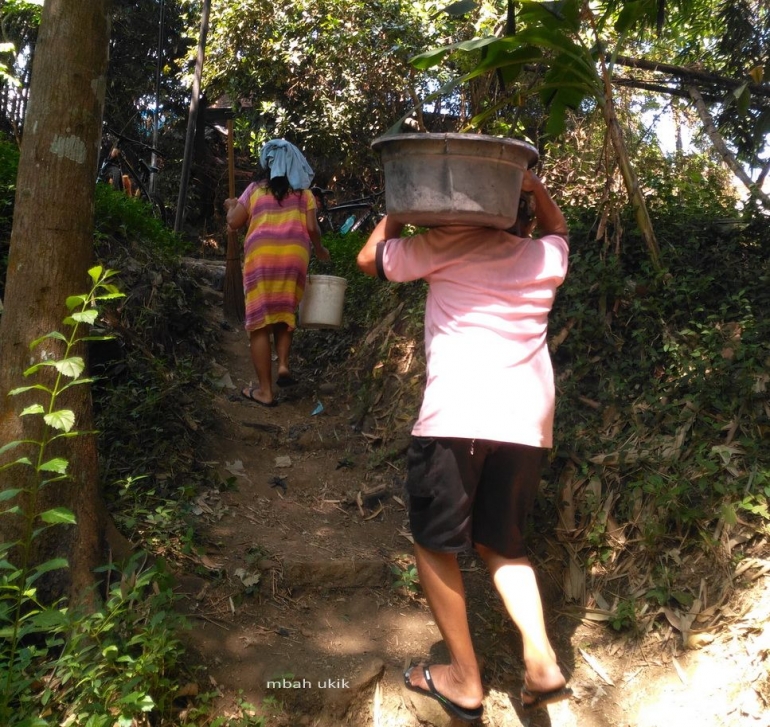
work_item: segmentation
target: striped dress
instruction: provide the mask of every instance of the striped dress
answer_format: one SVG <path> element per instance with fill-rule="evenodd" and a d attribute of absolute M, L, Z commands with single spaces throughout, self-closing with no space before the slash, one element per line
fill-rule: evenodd
<path fill-rule="evenodd" d="M 311 244 L 307 226 L 307 212 L 316 207 L 313 195 L 309 190 L 291 192 L 279 203 L 264 184 L 251 183 L 238 200 L 249 213 L 249 223 L 244 245 L 245 329 L 249 331 L 277 323 L 286 323 L 290 329 L 296 328 L 296 311 L 304 292 Z"/>

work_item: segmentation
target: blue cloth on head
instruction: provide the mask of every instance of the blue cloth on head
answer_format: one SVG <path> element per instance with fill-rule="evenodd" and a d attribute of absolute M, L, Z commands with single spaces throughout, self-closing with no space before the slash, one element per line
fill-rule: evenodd
<path fill-rule="evenodd" d="M 271 179 L 275 177 L 286 176 L 292 189 L 299 190 L 309 188 L 314 174 L 306 159 L 300 150 L 291 143 L 283 139 L 274 139 L 265 144 L 260 153 L 260 163 L 262 167 L 269 170 Z"/>

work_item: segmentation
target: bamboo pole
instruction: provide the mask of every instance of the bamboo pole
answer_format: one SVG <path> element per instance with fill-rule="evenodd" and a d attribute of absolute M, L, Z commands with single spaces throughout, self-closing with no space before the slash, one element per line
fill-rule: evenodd
<path fill-rule="evenodd" d="M 242 323 L 245 318 L 245 300 L 242 277 L 239 242 L 237 233 L 228 227 L 226 264 L 223 307 L 226 318 Z M 230 199 L 235 197 L 235 176 L 234 153 L 233 124 L 232 118 L 227 118 L 227 127 L 228 173 L 228 190 Z"/>
<path fill-rule="evenodd" d="M 188 119 L 186 139 L 174 228 L 174 232 L 180 232 L 183 224 L 187 192 L 195 138 L 200 96 L 200 85 L 205 52 L 206 39 L 208 31 L 211 0 L 204 0 L 201 16 L 201 26 Z"/>

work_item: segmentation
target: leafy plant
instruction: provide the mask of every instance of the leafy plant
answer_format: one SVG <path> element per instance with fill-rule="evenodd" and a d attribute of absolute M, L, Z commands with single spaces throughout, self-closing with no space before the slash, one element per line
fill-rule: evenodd
<path fill-rule="evenodd" d="M 105 606 L 93 613 L 82 613 L 62 600 L 50 605 L 39 600 L 35 583 L 48 572 L 67 567 L 65 558 L 53 558 L 39 564 L 30 563 L 31 544 L 49 528 L 76 524 L 73 512 L 58 506 L 37 514 L 36 507 L 41 491 L 69 477 L 67 459 L 46 454 L 56 440 L 78 436 L 74 411 L 58 408 L 59 397 L 72 386 L 88 384 L 91 380 L 83 377 L 85 362 L 72 351 L 82 341 L 102 338 L 80 333 L 82 326 L 92 326 L 99 314 L 97 305 L 123 296 L 110 281 L 116 272 L 97 266 L 88 271 L 93 284 L 90 293 L 68 297 L 67 304 L 70 313 L 63 321 L 70 330 L 68 336 L 55 331 L 31 343 L 33 348 L 48 338 L 63 343 L 63 356 L 33 365 L 24 374 L 32 377 L 45 367 L 55 369 L 53 384 L 37 383 L 17 388 L 8 393 L 13 396 L 28 392 L 40 392 L 45 402 L 28 405 L 20 416 L 41 416 L 45 424 L 39 441 L 13 441 L 0 448 L 0 454 L 9 454 L 23 445 L 32 451 L 2 466 L 31 468 L 33 475 L 28 486 L 2 490 L 0 501 L 6 506 L 0 516 L 21 518 L 24 525 L 17 541 L 0 545 L 0 672 L 4 678 L 0 695 L 0 723 L 11 726 L 40 727 L 53 723 L 67 727 L 129 727 L 151 712 L 169 713 L 174 692 L 172 670 L 182 649 L 173 634 L 181 619 L 170 609 L 171 591 L 161 568 L 144 568 L 144 556 L 138 554 L 121 574 L 113 566 L 104 570 L 106 577 L 119 576 L 108 587 Z"/>
<path fill-rule="evenodd" d="M 637 627 L 638 613 L 638 608 L 634 599 L 620 601 L 613 611 L 609 622 L 613 629 L 617 631 L 622 631 L 630 629 L 634 629 Z"/>
<path fill-rule="evenodd" d="M 121 574 L 113 567 L 104 570 L 118 576 L 110 588 L 106 603 L 97 613 L 84 615 L 62 609 L 59 623 L 51 624 L 45 638 L 51 647 L 60 646 L 60 650 L 52 649 L 51 661 L 43 673 L 43 689 L 30 695 L 29 706 L 42 705 L 46 710 L 58 715 L 62 725 L 95 727 L 132 726 L 145 715 L 171 715 L 176 688 L 175 669 L 183 649 L 174 634 L 185 623 L 172 607 L 173 595 L 166 575 L 160 567 L 144 567 L 145 555 L 137 554 Z"/>
<path fill-rule="evenodd" d="M 396 563 L 392 563 L 390 569 L 395 578 L 391 588 L 396 589 L 403 589 L 409 594 L 416 594 L 419 590 L 419 577 L 416 566 L 413 562 L 409 562 L 408 556 L 404 556 Z"/>
<path fill-rule="evenodd" d="M 159 251 L 170 257 L 174 257 L 190 252 L 190 243 L 174 233 L 159 220 L 153 217 L 150 205 L 138 198 L 131 197 L 107 184 L 100 183 L 96 185 L 95 206 L 95 240 L 103 241 L 111 237 L 126 238 L 153 246 Z"/>
<path fill-rule="evenodd" d="M 54 558 L 37 565 L 30 562 L 31 545 L 46 529 L 59 525 L 75 524 L 74 514 L 66 508 L 55 507 L 38 514 L 36 505 L 41 490 L 67 478 L 68 461 L 61 457 L 48 458 L 47 452 L 53 441 L 77 435 L 74 411 L 57 408 L 57 400 L 69 387 L 89 383 L 90 379 L 81 378 L 85 365 L 81 357 L 72 355 L 73 348 L 88 337 L 79 335 L 80 325 L 92 325 L 98 316 L 96 303 L 117 298 L 123 295 L 107 281 L 115 272 L 96 267 L 88 271 L 94 285 L 88 294 L 68 297 L 66 306 L 71 312 L 63 323 L 71 328 L 69 338 L 55 331 L 32 342 L 31 349 L 48 339 L 60 340 L 64 345 L 63 358 L 43 361 L 28 368 L 24 373 L 27 378 L 46 368 L 54 368 L 56 373 L 52 387 L 41 383 L 16 388 L 8 393 L 13 396 L 32 391 L 40 391 L 47 399 L 46 404 L 37 403 L 26 407 L 19 416 L 42 416 L 46 426 L 39 441 L 13 441 L 0 447 L 0 455 L 11 452 L 22 445 L 33 448 L 34 456 L 25 455 L 3 465 L 3 469 L 14 467 L 29 467 L 35 472 L 29 487 L 7 488 L 0 493 L 2 502 L 16 502 L 3 511 L 1 515 L 20 517 L 23 523 L 18 541 L 0 546 L 0 565 L 3 571 L 0 583 L 0 595 L 5 639 L 0 658 L 6 667 L 5 686 L 0 702 L 0 718 L 11 719 L 11 705 L 28 683 L 24 673 L 37 647 L 26 645 L 26 640 L 34 634 L 44 633 L 48 622 L 57 620 L 59 611 L 38 601 L 35 583 L 42 575 L 50 571 L 67 567 L 66 559 Z"/>
<path fill-rule="evenodd" d="M 266 723 L 265 718 L 257 713 L 257 708 L 252 704 L 241 697 L 238 701 L 237 705 L 239 714 L 237 716 L 225 717 L 218 717 L 211 723 L 211 727 L 265 727 Z M 268 697 L 263 700 L 263 704 L 271 705 L 274 703 L 272 697 Z"/>

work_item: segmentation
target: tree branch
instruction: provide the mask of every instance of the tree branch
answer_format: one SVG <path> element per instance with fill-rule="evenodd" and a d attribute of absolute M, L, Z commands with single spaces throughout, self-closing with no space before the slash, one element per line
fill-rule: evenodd
<path fill-rule="evenodd" d="M 670 86 L 638 80 L 639 79 L 613 77 L 612 84 L 618 86 L 637 89 L 670 96 L 674 96 L 691 100 L 689 93 L 684 89 L 677 86 Z M 703 95 L 707 103 L 716 103 L 721 99 L 705 94 Z"/>
<path fill-rule="evenodd" d="M 770 161 L 768 161 L 763 167 L 757 179 L 756 184 L 760 187 L 764 187 L 764 181 L 770 171 Z"/>
<path fill-rule="evenodd" d="M 762 200 L 770 208 L 770 197 L 755 183 L 738 162 L 719 133 L 703 98 L 696 86 L 692 84 L 687 86 L 689 94 L 694 103 L 706 131 L 713 144 L 725 163 L 750 192 Z"/>
<path fill-rule="evenodd" d="M 754 83 L 727 77 L 697 69 L 641 59 L 637 59 L 625 56 L 617 56 L 614 60 L 615 65 L 652 71 L 671 75 L 686 81 L 703 84 L 714 85 L 720 88 L 732 90 L 746 84 L 749 90 L 753 95 L 770 99 L 770 85 Z"/>

